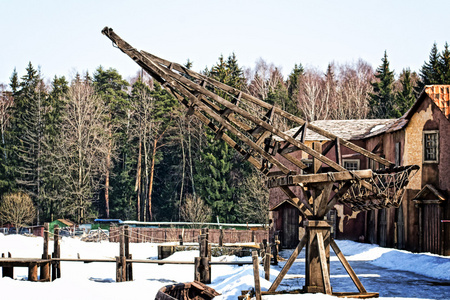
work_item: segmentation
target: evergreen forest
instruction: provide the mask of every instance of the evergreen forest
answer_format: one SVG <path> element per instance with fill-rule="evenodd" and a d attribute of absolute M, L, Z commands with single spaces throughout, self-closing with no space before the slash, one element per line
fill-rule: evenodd
<path fill-rule="evenodd" d="M 95 218 L 119 218 L 125 220 L 248 223 L 264 223 L 268 221 L 268 190 L 264 188 L 264 178 L 241 158 L 236 152 L 210 132 L 197 120 L 189 115 L 184 107 L 149 76 L 140 72 L 133 78 L 125 80 L 115 69 L 98 67 L 94 73 L 78 74 L 70 79 L 63 77 L 43 78 L 41 71 L 30 62 L 25 70 L 12 70 L 10 82 L 0 85 L 0 196 L 2 200 L 13 194 L 25 195 L 31 199 L 36 213 L 29 223 L 38 224 L 60 218 L 66 218 L 79 223 L 91 222 Z M 376 70 L 364 60 L 342 64 L 330 63 L 325 71 L 314 68 L 306 68 L 299 62 L 285 79 L 279 68 L 261 59 L 256 62 L 254 68 L 241 68 L 235 53 L 227 57 L 221 56 L 213 66 L 202 71 L 206 75 L 257 97 L 290 113 L 309 121 L 329 119 L 399 118 L 409 109 L 426 84 L 450 84 L 450 53 L 447 42 L 441 52 L 435 43 L 418 74 L 406 68 L 397 73 L 390 69 L 388 53 L 384 53 Z M 292 124 L 275 124 L 281 129 L 288 130 Z M 189 60 L 185 66 L 191 68 L 192 64 Z"/>

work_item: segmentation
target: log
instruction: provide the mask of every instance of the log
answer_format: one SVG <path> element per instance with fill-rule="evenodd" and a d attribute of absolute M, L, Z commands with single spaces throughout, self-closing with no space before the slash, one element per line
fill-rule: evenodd
<path fill-rule="evenodd" d="M 261 290 L 259 274 L 259 268 L 258 255 L 257 251 L 252 251 L 253 270 L 254 277 L 255 287 L 256 300 L 261 300 Z"/>
<path fill-rule="evenodd" d="M 34 282 L 38 280 L 38 271 L 37 273 L 38 268 L 37 263 L 33 262 L 29 264 L 28 271 L 28 281 L 34 281 Z"/>

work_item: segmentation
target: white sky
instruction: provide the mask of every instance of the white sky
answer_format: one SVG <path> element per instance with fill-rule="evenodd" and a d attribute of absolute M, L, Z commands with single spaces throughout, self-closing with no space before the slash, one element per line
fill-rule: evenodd
<path fill-rule="evenodd" d="M 261 58 L 282 68 L 284 76 L 288 75 L 296 63 L 318 68 L 325 71 L 327 64 L 333 61 L 339 63 L 353 62 L 360 58 L 368 62 L 375 68 L 380 65 L 385 49 L 392 67 L 397 75 L 407 66 L 416 71 L 427 61 L 433 43 L 437 42 L 438 50 L 442 50 L 446 41 L 450 42 L 450 1 L 444 0 L 410 1 L 386 0 L 307 0 L 277 0 L 215 0 L 149 0 L 145 1 L 133 0 L 120 1 L 116 0 L 95 1 L 79 0 L 0 0 L 0 83 L 7 83 L 15 67 L 21 77 L 29 61 L 36 67 L 40 66 L 44 77 L 65 76 L 71 79 L 75 73 L 88 71 L 92 74 L 98 66 L 115 68 L 126 79 L 136 74 L 139 68 L 130 58 L 112 46 L 110 41 L 100 33 L 103 27 L 108 26 L 138 50 L 145 50 L 166 59 L 183 64 L 189 59 L 194 62 L 193 69 L 199 71 L 215 64 L 222 53 L 226 57 L 235 51 L 240 67 L 254 67 L 256 60 Z"/>

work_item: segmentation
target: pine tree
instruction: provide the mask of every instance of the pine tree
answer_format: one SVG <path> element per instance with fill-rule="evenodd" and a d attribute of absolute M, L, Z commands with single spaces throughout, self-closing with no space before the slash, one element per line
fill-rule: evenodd
<path fill-rule="evenodd" d="M 125 88 L 129 85 L 127 81 L 123 80 L 120 74 L 114 69 L 105 70 L 100 66 L 96 71 L 94 75 L 93 82 L 96 91 L 101 97 L 108 112 L 105 121 L 105 126 L 108 133 L 109 139 L 107 147 L 108 151 L 107 155 L 105 181 L 104 200 L 105 214 L 106 218 L 110 218 L 110 198 L 109 196 L 111 187 L 111 174 L 122 174 L 121 170 L 128 163 L 120 160 L 124 157 L 122 152 L 127 151 L 121 147 L 127 144 L 122 141 L 126 140 L 123 129 L 126 122 L 127 116 L 126 112 L 129 105 Z M 84 81 L 91 81 L 87 73 Z M 117 166 L 115 172 L 113 172 L 113 166 Z M 119 160 L 114 164 L 115 159 Z M 118 147 L 123 149 L 116 149 Z"/>
<path fill-rule="evenodd" d="M 438 71 L 440 79 L 440 84 L 450 84 L 450 52 L 449 47 L 447 41 L 444 46 L 444 49 L 440 55 L 439 60 Z"/>
<path fill-rule="evenodd" d="M 440 84 L 439 63 L 439 54 L 436 42 L 434 43 L 430 52 L 429 61 L 424 63 L 421 69 L 419 74 L 421 79 L 418 84 L 415 91 L 417 96 L 423 90 L 426 85 L 435 84 Z"/>
<path fill-rule="evenodd" d="M 23 76 L 18 86 L 15 77 L 11 83 L 13 90 L 14 104 L 11 111 L 9 142 L 13 147 L 10 160 L 15 171 L 13 175 L 19 188 L 28 193 L 32 198 L 38 209 L 38 223 L 39 221 L 39 213 L 42 209 L 43 197 L 43 192 L 41 188 L 42 182 L 43 143 L 45 124 L 44 120 L 45 102 L 47 96 L 46 89 L 39 71 L 34 68 L 30 62 L 26 69 L 26 75 Z"/>
<path fill-rule="evenodd" d="M 44 220 L 53 221 L 54 218 L 63 217 L 64 215 L 63 201 L 62 197 L 65 187 L 60 177 L 54 174 L 58 174 L 56 159 L 54 154 L 61 140 L 61 125 L 66 103 L 64 99 L 69 89 L 69 85 L 64 76 L 59 78 L 55 76 L 51 84 L 51 90 L 45 102 L 44 123 L 45 121 L 44 135 L 42 169 L 42 173 L 43 177 L 41 189 L 43 190 L 43 197 L 41 206 Z"/>
<path fill-rule="evenodd" d="M 371 110 L 370 115 L 371 118 L 394 118 L 398 117 L 398 112 L 396 112 L 394 106 L 395 100 L 395 96 L 393 90 L 394 76 L 394 72 L 389 70 L 389 63 L 388 58 L 386 50 L 382 59 L 382 64 L 377 68 L 375 76 L 377 80 L 374 82 L 372 82 L 373 91 L 370 95 L 369 105 Z"/>
<path fill-rule="evenodd" d="M 407 112 L 415 102 L 414 85 L 413 86 L 412 76 L 411 72 L 409 68 L 403 70 L 402 74 L 400 76 L 400 82 L 402 87 L 401 90 L 396 93 L 396 111 L 398 116 L 400 116 Z"/>
<path fill-rule="evenodd" d="M 218 216 L 221 221 L 233 222 L 237 221 L 238 216 L 237 203 L 239 195 L 239 189 L 240 183 L 245 174 L 250 168 L 247 163 L 241 163 L 234 150 L 221 140 L 216 140 L 214 133 L 207 131 L 207 145 L 201 150 L 201 155 L 200 159 L 196 164 L 196 171 L 195 178 L 197 194 L 212 208 L 214 216 Z M 233 54 L 226 60 L 220 55 L 218 63 L 207 72 L 207 75 L 215 79 L 238 89 L 243 89 L 244 82 L 243 73 L 237 62 L 236 56 Z M 217 93 L 224 98 L 229 100 L 228 95 Z"/>

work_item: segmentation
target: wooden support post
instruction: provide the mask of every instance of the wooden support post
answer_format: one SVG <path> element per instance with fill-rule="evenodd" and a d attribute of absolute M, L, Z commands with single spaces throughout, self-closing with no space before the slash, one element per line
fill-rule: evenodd
<path fill-rule="evenodd" d="M 125 225 L 123 230 L 124 240 L 124 253 L 125 261 L 127 260 L 125 259 L 131 259 L 130 248 L 130 233 L 129 226 Z M 132 269 L 132 262 L 125 262 L 125 277 L 125 281 L 131 281 L 133 280 Z"/>
<path fill-rule="evenodd" d="M 44 223 L 43 245 L 43 252 L 42 259 L 48 259 L 49 253 L 49 231 L 48 233 L 49 227 L 49 223 Z M 40 280 L 43 281 L 49 281 L 50 279 L 50 263 L 47 263 L 40 266 Z"/>
<path fill-rule="evenodd" d="M 183 244 L 183 236 L 181 235 L 179 235 L 179 245 L 182 246 Z"/>
<path fill-rule="evenodd" d="M 10 266 L 10 267 L 3 266 L 2 269 L 2 277 L 9 277 L 13 279 L 14 277 L 14 267 Z M 8 252 L 8 258 L 11 258 L 11 254 L 12 253 Z M 3 254 L 2 252 L 2 258 L 6 257 L 5 256 L 4 252 Z"/>
<path fill-rule="evenodd" d="M 219 246 L 222 247 L 223 247 L 223 244 L 224 232 L 222 228 L 220 229 L 219 238 Z"/>
<path fill-rule="evenodd" d="M 305 282 L 304 291 L 307 293 L 326 293 L 324 283 L 322 272 L 322 265 L 319 255 L 321 251 L 319 248 L 319 243 L 317 239 L 317 233 L 321 233 L 324 247 L 323 253 L 324 255 L 323 259 L 329 278 L 330 262 L 330 253 L 329 251 L 331 226 L 326 221 L 322 220 L 317 221 L 309 220 L 305 228 L 306 230 L 307 242 L 305 262 Z"/>
<path fill-rule="evenodd" d="M 265 255 L 264 260 L 264 266 L 265 278 L 266 280 L 270 280 L 270 271 L 271 253 L 270 246 L 267 246 Z"/>
<path fill-rule="evenodd" d="M 126 280 L 129 281 L 133 281 L 133 266 L 132 262 L 127 262 L 126 265 L 126 273 L 127 277 Z M 127 258 L 127 259 L 132 260 L 132 254 L 129 254 Z"/>
<path fill-rule="evenodd" d="M 258 255 L 257 251 L 252 251 L 253 270 L 254 275 L 255 287 L 256 300 L 261 300 L 261 290 L 259 272 L 259 268 Z"/>
<path fill-rule="evenodd" d="M 272 249 L 273 255 L 273 265 L 278 265 L 278 258 L 279 246 L 280 240 L 279 242 L 278 234 L 275 234 L 274 237 L 274 245 Z"/>
<path fill-rule="evenodd" d="M 270 292 L 274 292 L 281 282 L 284 277 L 287 273 L 292 265 L 304 246 L 306 245 L 307 239 L 307 235 L 305 234 L 293 252 L 275 280 L 272 284 L 268 291 Z"/>
<path fill-rule="evenodd" d="M 318 245 L 319 253 L 319 257 L 321 269 L 324 288 L 324 292 L 329 295 L 333 294 L 332 293 L 330 281 L 329 270 L 328 271 L 327 261 L 326 257 L 324 244 L 323 237 L 321 232 L 316 232 L 316 237 Z"/>
<path fill-rule="evenodd" d="M 116 256 L 116 282 L 125 282 L 126 280 L 126 258 L 123 256 Z"/>
<path fill-rule="evenodd" d="M 367 292 L 357 276 L 352 268 L 333 239 L 331 239 L 330 243 L 332 248 L 335 253 L 351 278 L 354 283 L 358 289 L 360 293 L 364 294 L 367 293 Z"/>
<path fill-rule="evenodd" d="M 28 271 L 28 281 L 37 281 L 38 279 L 38 274 L 37 269 L 38 271 L 37 263 L 33 262 L 29 264 Z"/>
<path fill-rule="evenodd" d="M 207 238 L 208 234 L 207 229 L 202 229 L 202 233 L 199 237 L 199 251 L 200 257 L 195 258 L 195 279 L 203 283 L 207 284 L 211 283 L 211 275 L 210 254 L 210 249 Z"/>
<path fill-rule="evenodd" d="M 52 255 L 53 258 L 60 258 L 60 253 L 59 234 L 59 229 L 58 225 L 55 225 L 54 230 L 54 251 Z M 60 262 L 58 261 L 53 261 L 52 266 L 52 280 L 54 280 L 61 277 L 61 273 Z"/>

